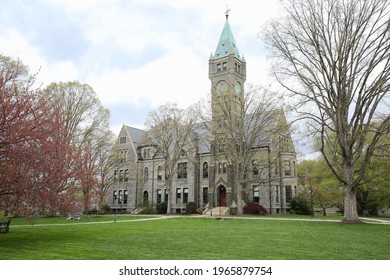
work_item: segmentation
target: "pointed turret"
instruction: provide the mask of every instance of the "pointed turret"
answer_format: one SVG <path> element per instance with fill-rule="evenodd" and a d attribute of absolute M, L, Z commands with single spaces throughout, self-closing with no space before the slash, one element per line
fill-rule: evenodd
<path fill-rule="evenodd" d="M 233 51 L 237 59 L 240 59 L 240 55 L 232 32 L 230 26 L 228 19 L 228 17 L 226 17 L 226 21 L 222 32 L 216 49 L 214 58 L 221 58 L 229 55 L 230 52 Z"/>

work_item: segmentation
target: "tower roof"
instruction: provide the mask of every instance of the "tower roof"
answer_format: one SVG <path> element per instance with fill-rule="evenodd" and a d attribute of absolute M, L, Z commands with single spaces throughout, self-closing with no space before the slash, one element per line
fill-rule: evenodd
<path fill-rule="evenodd" d="M 215 52 L 214 58 L 221 58 L 227 56 L 232 52 L 233 52 L 236 58 L 240 59 L 240 55 L 232 32 L 230 26 L 228 19 L 228 16 L 226 16 L 226 21 L 220 37 L 218 45 Z"/>

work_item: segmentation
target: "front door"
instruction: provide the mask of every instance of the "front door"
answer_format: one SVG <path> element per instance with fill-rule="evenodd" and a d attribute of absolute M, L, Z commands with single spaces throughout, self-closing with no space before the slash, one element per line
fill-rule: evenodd
<path fill-rule="evenodd" d="M 226 207 L 227 203 L 226 205 L 226 188 L 224 186 L 220 186 L 218 189 L 219 206 L 222 207 Z"/>

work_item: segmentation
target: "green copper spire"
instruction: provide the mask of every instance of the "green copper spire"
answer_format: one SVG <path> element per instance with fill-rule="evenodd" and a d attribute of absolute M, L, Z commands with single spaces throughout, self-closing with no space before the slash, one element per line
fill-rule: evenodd
<path fill-rule="evenodd" d="M 236 58 L 240 60 L 240 55 L 232 32 L 229 24 L 228 17 L 228 12 L 226 12 L 226 21 L 222 32 L 219 41 L 218 45 L 215 52 L 214 58 L 221 58 L 227 56 L 232 52 L 234 52 Z"/>

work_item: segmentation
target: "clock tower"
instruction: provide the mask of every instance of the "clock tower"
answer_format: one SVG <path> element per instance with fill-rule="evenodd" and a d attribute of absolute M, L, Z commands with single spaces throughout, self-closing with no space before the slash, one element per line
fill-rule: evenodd
<path fill-rule="evenodd" d="M 209 78 L 211 82 L 212 129 L 211 146 L 211 154 L 213 158 L 211 165 L 214 166 L 210 179 L 210 194 L 214 198 L 213 201 L 214 206 L 230 206 L 234 198 L 233 193 L 234 193 L 230 169 L 227 157 L 227 151 L 228 147 L 234 147 L 235 143 L 241 143 L 241 138 L 243 122 L 244 85 L 246 78 L 246 63 L 244 57 L 240 55 L 229 22 L 227 10 L 226 15 L 226 19 L 215 53 L 210 55 L 209 64 Z"/>

